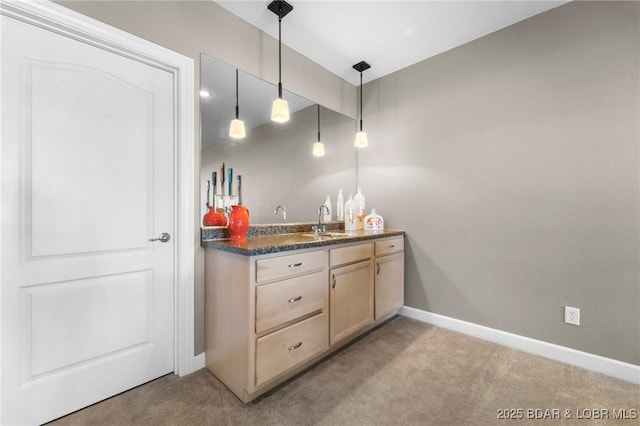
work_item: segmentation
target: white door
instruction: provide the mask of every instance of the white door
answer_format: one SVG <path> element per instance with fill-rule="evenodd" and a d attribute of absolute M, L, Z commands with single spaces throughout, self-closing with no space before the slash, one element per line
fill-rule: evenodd
<path fill-rule="evenodd" d="M 174 370 L 174 242 L 149 241 L 164 232 L 174 235 L 174 82 L 171 73 L 69 36 L 1 16 L 1 125 L 1 260 L 2 424 L 33 424 L 51 420 Z"/>

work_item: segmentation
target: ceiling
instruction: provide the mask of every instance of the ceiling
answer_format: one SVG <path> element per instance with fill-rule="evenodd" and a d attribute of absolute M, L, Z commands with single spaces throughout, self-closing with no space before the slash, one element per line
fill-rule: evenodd
<path fill-rule="evenodd" d="M 314 61 L 330 71 L 355 85 L 359 84 L 359 73 L 351 67 L 362 60 L 367 61 L 372 67 L 363 74 L 366 83 L 451 49 L 568 2 L 564 1 L 485 1 L 481 0 L 461 1 L 361 1 L 287 0 L 295 8 L 282 21 L 282 43 Z M 278 18 L 267 7 L 271 0 L 257 1 L 216 1 L 224 8 L 277 39 L 278 35 Z"/>

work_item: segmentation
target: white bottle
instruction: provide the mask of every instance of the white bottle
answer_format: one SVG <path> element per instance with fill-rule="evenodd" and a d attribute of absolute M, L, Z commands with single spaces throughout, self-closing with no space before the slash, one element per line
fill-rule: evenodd
<path fill-rule="evenodd" d="M 328 196 L 327 194 L 326 199 L 324 204 L 327 208 L 324 211 L 323 221 L 326 222 L 330 222 L 332 219 L 332 208 L 330 198 L 329 194 Z"/>
<path fill-rule="evenodd" d="M 360 187 L 357 188 L 357 194 L 353 197 L 356 204 L 357 225 L 357 229 L 363 229 L 363 224 L 366 212 L 365 205 L 365 198 L 361 191 Z"/>
<path fill-rule="evenodd" d="M 372 209 L 370 214 L 365 217 L 364 222 L 364 230 L 373 231 L 382 231 L 384 228 L 384 221 L 383 217 L 377 214 L 375 209 Z"/>
<path fill-rule="evenodd" d="M 345 212 L 344 210 L 345 218 L 345 231 L 355 231 L 357 228 L 356 204 L 351 194 L 349 194 L 348 199 L 345 203 Z"/>
<path fill-rule="evenodd" d="M 340 221 L 344 220 L 344 205 L 343 190 L 339 189 L 337 200 L 336 211 L 336 218 L 339 222 Z"/>

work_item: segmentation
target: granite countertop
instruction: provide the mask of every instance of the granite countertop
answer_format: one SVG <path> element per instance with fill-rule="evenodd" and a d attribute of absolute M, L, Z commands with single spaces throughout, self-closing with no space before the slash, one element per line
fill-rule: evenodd
<path fill-rule="evenodd" d="M 365 231 L 361 230 L 345 232 L 344 230 L 328 230 L 327 233 L 336 232 L 349 234 L 348 235 L 326 236 L 317 237 L 309 236 L 310 232 L 283 233 L 248 237 L 243 241 L 232 241 L 227 238 L 222 239 L 202 240 L 201 245 L 206 248 L 216 249 L 238 254 L 250 256 L 283 252 L 292 250 L 305 249 L 353 242 L 369 240 L 393 236 L 401 236 L 406 233 L 401 230 L 387 229 L 382 231 Z"/>

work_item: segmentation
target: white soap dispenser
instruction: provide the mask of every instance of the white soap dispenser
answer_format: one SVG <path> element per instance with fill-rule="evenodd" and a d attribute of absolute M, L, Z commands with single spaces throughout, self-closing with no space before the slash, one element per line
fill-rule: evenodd
<path fill-rule="evenodd" d="M 332 219 L 332 208 L 331 204 L 330 197 L 329 195 L 326 195 L 325 203 L 323 204 L 327 207 L 324 211 L 323 221 L 326 222 L 330 222 Z"/>
<path fill-rule="evenodd" d="M 336 220 L 341 221 L 345 220 L 344 219 L 344 205 L 343 190 L 339 189 L 336 205 Z"/>

